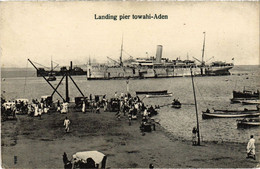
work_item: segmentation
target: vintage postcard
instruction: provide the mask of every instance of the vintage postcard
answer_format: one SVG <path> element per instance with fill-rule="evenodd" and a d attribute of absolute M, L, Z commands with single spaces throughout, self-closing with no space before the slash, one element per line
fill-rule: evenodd
<path fill-rule="evenodd" d="M 246 2 L 211 2 L 135 1 L 108 1 L 26 2 L 0 2 L 0 43 L 1 65 L 1 168 L 8 168 L 173 168 L 248 168 L 259 167 L 259 149 L 260 135 L 259 106 L 260 102 L 259 93 L 260 86 L 259 65 L 259 11 L 260 3 L 256 1 Z"/>

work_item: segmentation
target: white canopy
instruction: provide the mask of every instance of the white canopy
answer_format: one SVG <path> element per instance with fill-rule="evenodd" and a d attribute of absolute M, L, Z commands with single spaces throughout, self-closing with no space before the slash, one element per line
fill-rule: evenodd
<path fill-rule="evenodd" d="M 41 96 L 42 99 L 46 99 L 52 96 L 50 95 L 44 95 L 46 96 Z"/>
<path fill-rule="evenodd" d="M 102 161 L 105 155 L 103 153 L 96 151 L 85 151 L 83 152 L 78 152 L 73 155 L 73 158 L 80 159 L 85 161 L 89 158 L 92 158 L 95 162 L 96 164 L 100 164 Z"/>

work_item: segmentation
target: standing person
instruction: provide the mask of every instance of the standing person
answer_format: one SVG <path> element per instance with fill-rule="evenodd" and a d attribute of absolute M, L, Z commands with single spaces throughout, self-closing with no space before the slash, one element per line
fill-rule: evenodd
<path fill-rule="evenodd" d="M 144 118 L 145 117 L 149 116 L 148 115 L 148 112 L 146 106 L 143 113 Z"/>
<path fill-rule="evenodd" d="M 193 127 L 192 134 L 192 144 L 193 146 L 197 144 L 196 141 L 197 135 L 197 131 L 196 127 Z"/>
<path fill-rule="evenodd" d="M 46 101 L 44 104 L 44 113 L 48 113 L 48 107 Z"/>
<path fill-rule="evenodd" d="M 253 159 L 256 160 L 255 153 L 255 139 L 253 137 L 255 136 L 251 135 L 250 138 L 250 139 L 247 145 L 247 158 L 250 158 L 248 157 L 253 156 Z"/>
<path fill-rule="evenodd" d="M 104 105 L 104 111 L 107 111 L 108 103 L 108 102 L 105 98 Z"/>
<path fill-rule="evenodd" d="M 61 111 L 61 107 L 59 99 L 57 102 L 57 112 L 60 112 Z"/>
<path fill-rule="evenodd" d="M 38 104 L 39 103 L 35 102 L 35 108 L 34 111 L 35 109 L 34 114 L 35 117 L 38 116 Z"/>
<path fill-rule="evenodd" d="M 41 115 L 43 111 L 43 108 L 41 103 L 38 103 L 38 109 L 39 107 L 38 111 L 39 109 L 38 113 L 39 119 L 41 119 Z"/>
<path fill-rule="evenodd" d="M 85 113 L 85 108 L 86 110 L 85 106 L 86 108 L 85 100 L 85 98 L 82 105 L 82 112 Z"/>
<path fill-rule="evenodd" d="M 115 115 L 118 120 L 120 120 L 121 112 L 120 113 L 119 109 Z"/>
<path fill-rule="evenodd" d="M 96 111 L 96 113 L 100 113 L 100 102 L 97 102 Z"/>
<path fill-rule="evenodd" d="M 70 120 L 66 117 L 64 121 L 65 131 L 67 134 L 69 131 Z"/>
<path fill-rule="evenodd" d="M 67 113 L 68 111 L 68 104 L 69 103 L 65 102 L 62 104 L 62 108 L 61 113 Z"/>

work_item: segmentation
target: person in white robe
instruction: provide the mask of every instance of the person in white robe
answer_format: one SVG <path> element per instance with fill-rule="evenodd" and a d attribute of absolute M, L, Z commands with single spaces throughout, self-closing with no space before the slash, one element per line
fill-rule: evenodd
<path fill-rule="evenodd" d="M 38 104 L 36 102 L 35 107 L 34 111 L 35 109 L 34 114 L 35 117 L 38 116 L 39 113 L 38 112 L 39 108 L 38 110 Z"/>
<path fill-rule="evenodd" d="M 67 134 L 69 131 L 70 120 L 66 117 L 64 121 L 65 131 Z"/>
<path fill-rule="evenodd" d="M 48 113 L 48 108 L 47 104 L 44 104 L 44 113 Z"/>
<path fill-rule="evenodd" d="M 83 101 L 82 108 L 82 112 L 85 113 L 86 106 L 85 101 Z"/>
<path fill-rule="evenodd" d="M 250 158 L 248 157 L 253 156 L 254 159 L 256 159 L 255 154 L 255 139 L 253 138 L 253 134 L 252 136 L 251 134 L 250 139 L 247 145 L 247 158 Z"/>
<path fill-rule="evenodd" d="M 65 102 L 62 104 L 62 108 L 61 113 L 67 113 L 68 111 L 68 104 L 69 103 Z"/>

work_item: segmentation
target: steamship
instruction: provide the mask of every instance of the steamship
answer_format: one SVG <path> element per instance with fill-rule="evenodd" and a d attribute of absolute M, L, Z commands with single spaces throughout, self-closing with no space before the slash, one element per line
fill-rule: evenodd
<path fill-rule="evenodd" d="M 46 70 L 43 68 L 38 68 L 36 73 L 37 75 L 37 77 L 46 76 L 50 75 L 51 74 L 57 76 L 61 76 L 65 75 L 65 73 L 69 71 L 70 75 L 76 76 L 79 75 L 87 75 L 87 71 L 86 71 L 81 68 L 77 66 L 73 67 L 73 64 L 71 60 L 70 65 L 70 67 L 68 68 L 65 66 L 61 67 L 60 70 L 56 70 L 50 69 L 52 70 Z"/>
<path fill-rule="evenodd" d="M 190 68 L 192 68 L 195 76 L 213 76 L 230 75 L 229 70 L 233 68 L 234 64 L 232 63 L 228 63 L 220 61 L 216 61 L 208 64 L 204 61 L 205 37 L 205 31 L 204 34 L 204 39 L 203 44 L 202 59 L 201 61 L 195 58 L 195 60 L 181 60 L 177 58 L 176 60 L 170 60 L 167 58 L 162 58 L 162 54 L 163 46 L 157 44 L 156 57 L 130 59 L 123 62 L 122 59 L 123 42 L 121 48 L 121 53 L 119 61 L 112 60 L 116 64 L 112 66 L 105 64 L 93 64 L 89 63 L 87 70 L 87 80 L 98 80 L 121 79 L 135 79 L 158 78 L 168 78 L 179 77 L 190 76 Z M 195 61 L 196 60 L 201 64 L 196 64 Z"/>
<path fill-rule="evenodd" d="M 89 62 L 87 66 L 87 70 L 83 69 L 79 67 L 73 67 L 72 61 L 69 68 L 65 67 L 61 67 L 59 71 L 53 70 L 52 69 L 52 73 L 56 76 L 62 76 L 69 71 L 71 75 L 86 75 L 88 80 L 99 80 L 122 79 L 135 79 L 158 78 L 168 78 L 190 76 L 190 68 L 192 68 L 194 76 L 213 76 L 230 75 L 229 70 L 233 68 L 233 63 L 228 63 L 220 61 L 216 61 L 208 64 L 204 61 L 205 37 L 205 31 L 204 33 L 204 37 L 202 55 L 202 60 L 195 58 L 195 60 L 188 60 L 190 59 L 183 60 L 179 59 L 171 60 L 167 58 L 162 57 L 163 45 L 157 45 L 156 55 L 155 57 L 130 59 L 123 61 L 122 58 L 123 44 L 123 40 L 121 46 L 121 52 L 120 56 L 119 61 L 114 60 L 108 57 L 108 59 L 112 60 L 114 65 L 93 63 Z M 47 76 L 51 72 L 42 68 L 37 69 L 37 76 Z M 198 64 L 195 63 L 196 59 L 200 63 Z"/>

